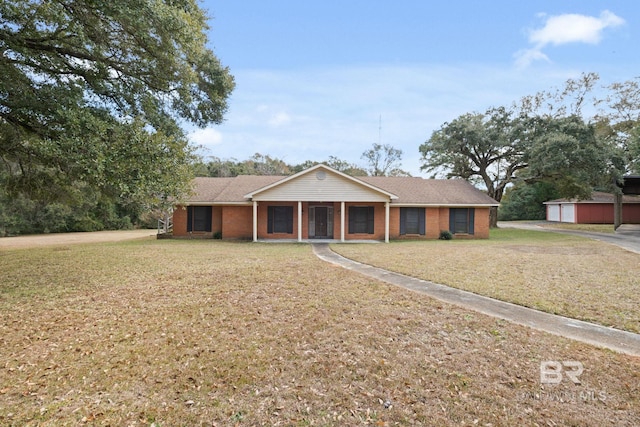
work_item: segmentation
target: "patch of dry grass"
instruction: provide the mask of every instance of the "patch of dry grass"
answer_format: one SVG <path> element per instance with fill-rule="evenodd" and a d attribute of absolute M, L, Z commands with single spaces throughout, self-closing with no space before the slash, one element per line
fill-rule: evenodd
<path fill-rule="evenodd" d="M 275 425 L 298 426 L 323 425 L 548 425 L 636 425 L 640 417 L 640 359 L 604 351 L 443 304 L 426 297 L 374 281 L 318 260 L 307 245 L 240 244 L 206 241 L 161 241 L 0 251 L 0 361 L 0 425 L 58 426 L 63 425 Z M 578 360 L 586 366 L 579 386 L 566 381 L 556 386 L 541 386 L 538 375 L 541 360 Z M 370 245 L 379 251 L 388 245 Z"/>
<path fill-rule="evenodd" d="M 561 223 L 548 223 L 546 224 L 542 224 L 541 227 L 555 229 L 569 230 L 574 231 L 583 231 L 605 233 L 609 233 L 614 234 L 615 232 L 614 228 L 612 224 L 583 224 Z"/>
<path fill-rule="evenodd" d="M 507 229 L 492 231 L 492 239 L 481 241 L 460 240 L 454 241 L 402 242 L 372 247 L 365 245 L 334 245 L 333 250 L 347 257 L 398 272 L 548 312 L 597 323 L 638 333 L 640 329 L 640 270 L 639 266 L 640 256 L 612 245 L 579 237 L 543 232 Z"/>

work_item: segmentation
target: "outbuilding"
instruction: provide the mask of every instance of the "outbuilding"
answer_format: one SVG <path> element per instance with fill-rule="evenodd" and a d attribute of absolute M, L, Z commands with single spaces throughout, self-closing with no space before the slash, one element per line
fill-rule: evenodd
<path fill-rule="evenodd" d="M 609 193 L 601 192 L 593 192 L 591 198 L 587 200 L 567 199 L 558 199 L 546 202 L 546 215 L 547 221 L 584 224 L 614 224 L 614 195 Z M 624 195 L 622 199 L 622 223 L 633 224 L 640 224 L 640 196 Z"/>

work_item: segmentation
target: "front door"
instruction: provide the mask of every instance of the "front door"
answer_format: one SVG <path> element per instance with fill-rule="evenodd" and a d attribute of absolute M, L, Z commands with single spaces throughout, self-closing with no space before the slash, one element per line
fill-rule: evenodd
<path fill-rule="evenodd" d="M 310 207 L 309 220 L 309 238 L 333 238 L 333 207 L 325 206 L 316 206 Z"/>
<path fill-rule="evenodd" d="M 315 237 L 327 237 L 327 207 L 315 207 Z"/>

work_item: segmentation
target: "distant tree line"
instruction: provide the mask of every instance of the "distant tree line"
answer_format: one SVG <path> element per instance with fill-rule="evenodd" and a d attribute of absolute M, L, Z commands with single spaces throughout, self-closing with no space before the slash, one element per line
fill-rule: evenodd
<path fill-rule="evenodd" d="M 332 156 L 323 161 L 308 160 L 298 164 L 287 164 L 284 160 L 259 153 L 254 154 L 251 158 L 244 160 L 238 160 L 233 158 L 223 159 L 213 156 L 207 161 L 202 160 L 194 164 L 194 175 L 204 177 L 231 177 L 241 175 L 291 175 L 302 171 L 318 164 L 322 163 L 336 170 L 351 176 L 409 176 L 409 173 L 401 169 L 402 151 L 388 144 L 373 143 L 371 147 L 363 152 L 361 158 L 367 163 L 363 166 Z"/>

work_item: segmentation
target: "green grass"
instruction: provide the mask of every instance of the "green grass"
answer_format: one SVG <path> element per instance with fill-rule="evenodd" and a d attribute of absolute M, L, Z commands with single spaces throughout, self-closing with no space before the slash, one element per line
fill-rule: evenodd
<path fill-rule="evenodd" d="M 438 425 L 633 425 L 640 415 L 640 361 L 447 305 L 418 294 L 378 282 L 316 259 L 308 245 L 235 243 L 207 241 L 146 241 L 0 251 L 0 361 L 0 425 L 33 426 L 120 425 L 144 426 L 209 425 L 361 426 Z M 543 390 L 563 393 L 593 390 L 604 393 L 604 401 L 566 403 L 535 398 L 540 392 L 539 367 L 543 360 L 580 360 L 585 366 L 581 386 L 565 383 Z M 428 242 L 419 248 L 461 247 L 459 242 Z M 368 245 L 375 249 L 412 247 L 411 242 L 386 245 Z"/>

